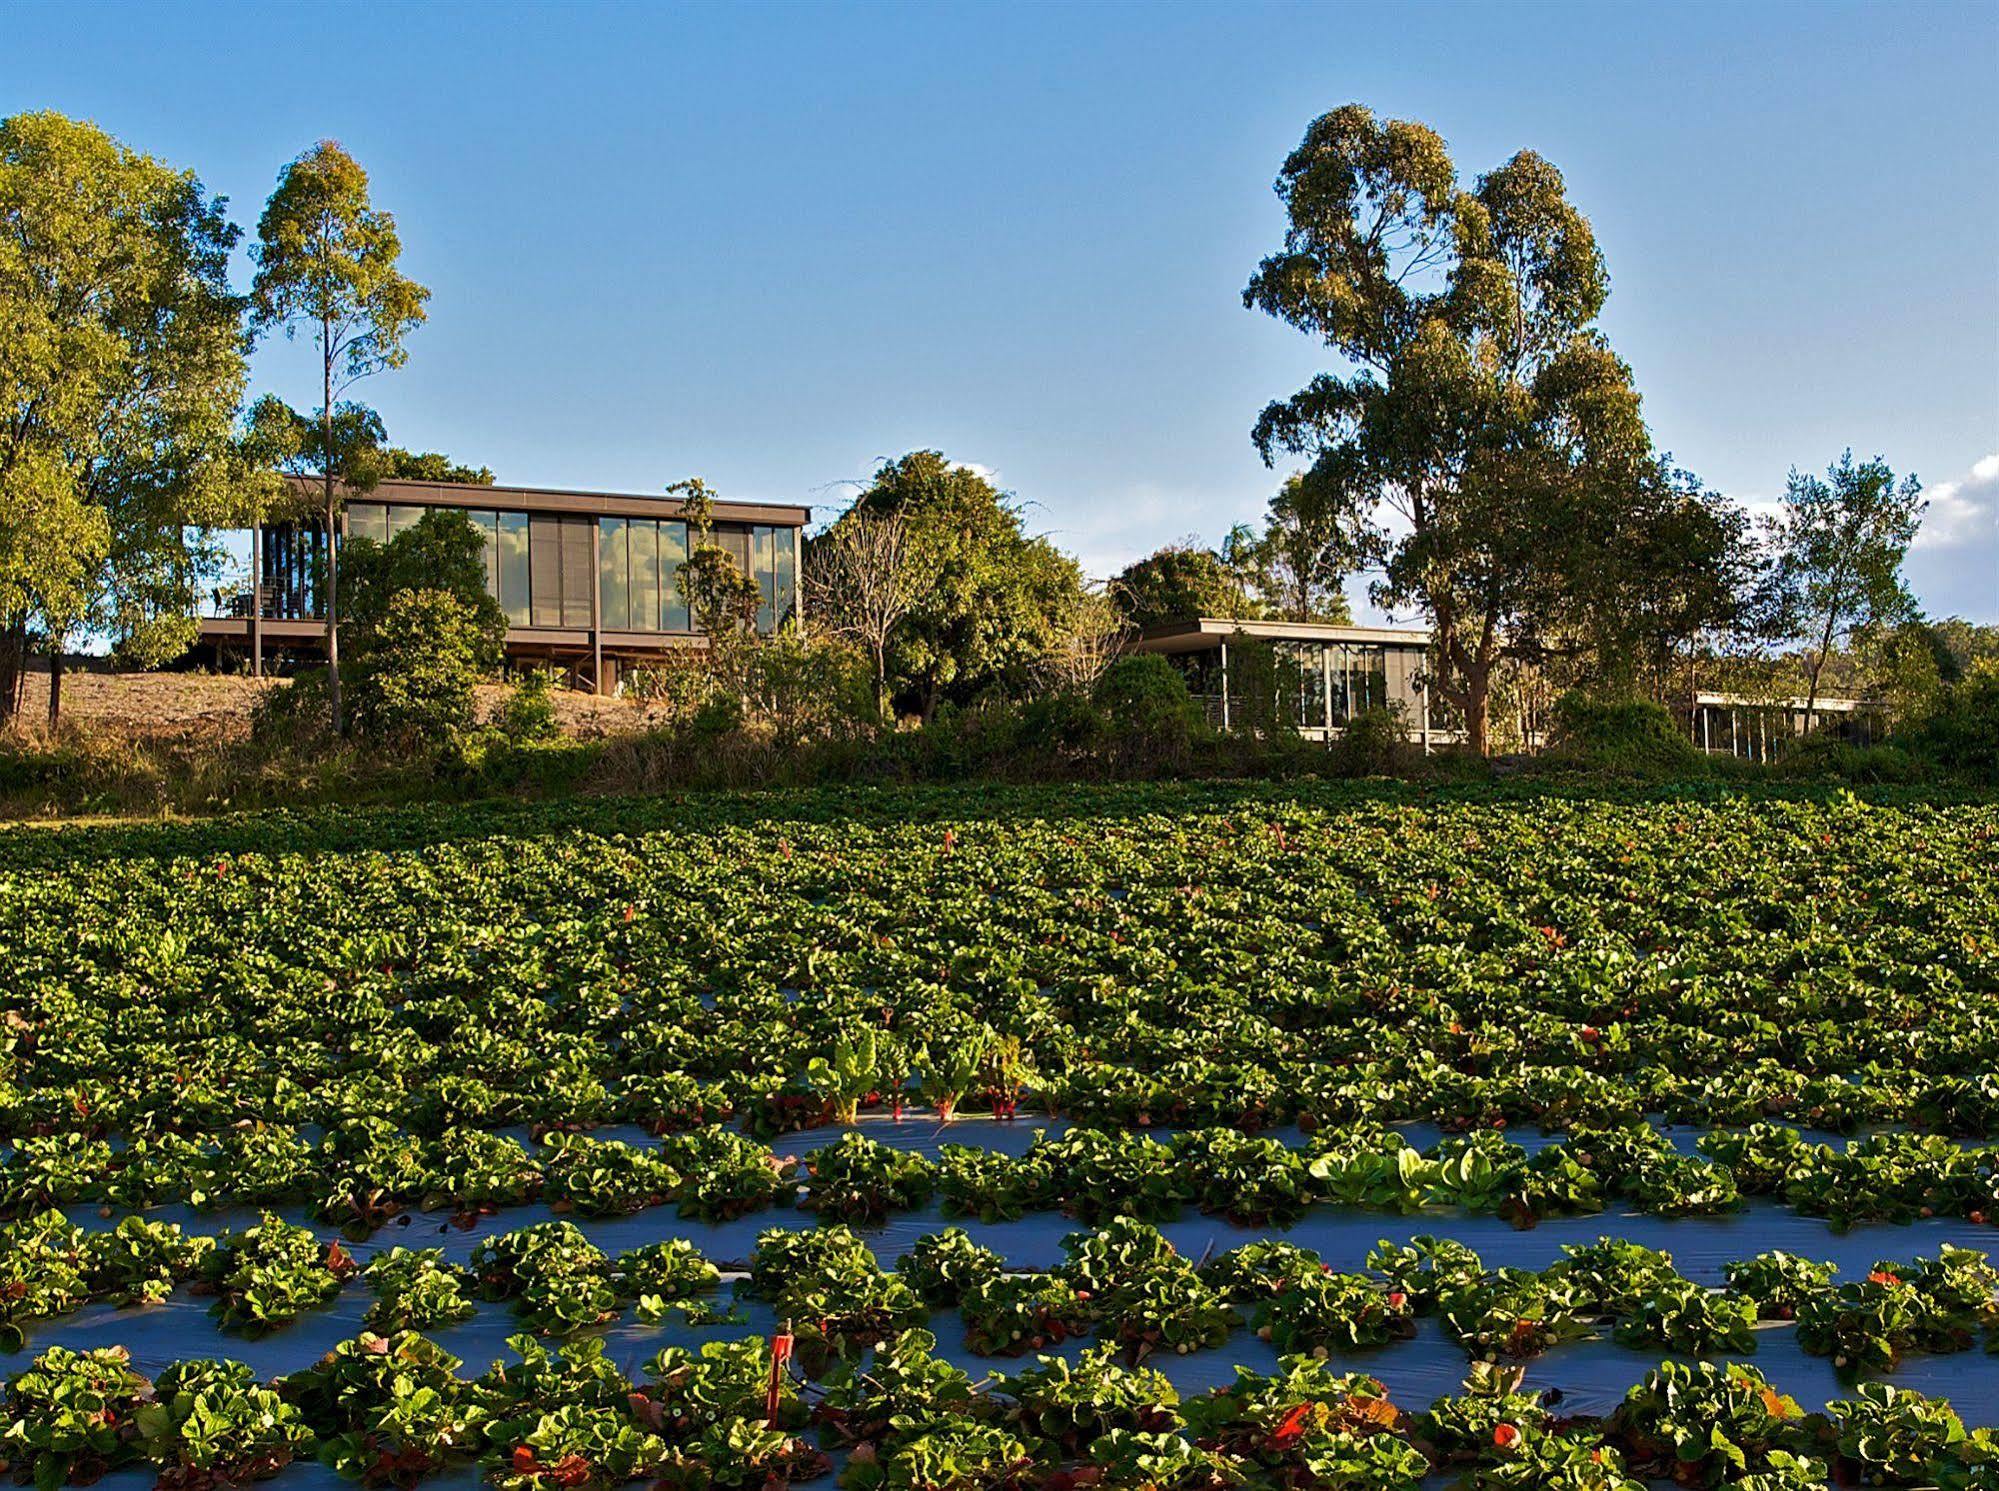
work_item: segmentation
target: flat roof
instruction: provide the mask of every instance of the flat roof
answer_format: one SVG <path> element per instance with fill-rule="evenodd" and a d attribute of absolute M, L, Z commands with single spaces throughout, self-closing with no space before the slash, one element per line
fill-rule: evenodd
<path fill-rule="evenodd" d="M 1699 706 L 1781 709 L 1804 713 L 1809 702 L 1803 697 L 1769 697 L 1738 693 L 1698 691 L 1693 695 L 1693 704 Z M 1880 701 L 1836 696 L 1821 696 L 1809 705 L 1814 712 L 1849 713 L 1864 709 L 1881 707 Z"/>
<path fill-rule="evenodd" d="M 1208 650 L 1235 636 L 1281 641 L 1427 647 L 1431 636 L 1426 628 L 1397 628 L 1309 622 L 1201 617 L 1159 624 L 1143 629 L 1133 644 L 1157 652 L 1183 652 Z"/>
<path fill-rule="evenodd" d="M 399 479 L 382 481 L 366 492 L 350 494 L 348 500 L 481 509 L 491 508 L 584 515 L 640 517 L 676 517 L 684 511 L 684 500 L 664 494 L 615 493 L 502 484 L 486 485 Z M 800 505 L 746 502 L 717 499 L 711 504 L 716 521 L 802 527 L 810 518 L 811 508 Z M 307 492 L 318 491 L 320 484 L 314 477 L 289 477 L 294 487 Z"/>

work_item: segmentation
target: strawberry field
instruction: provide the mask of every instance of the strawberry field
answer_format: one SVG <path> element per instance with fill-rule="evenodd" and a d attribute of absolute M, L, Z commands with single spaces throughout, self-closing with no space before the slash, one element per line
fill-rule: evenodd
<path fill-rule="evenodd" d="M 1999 1485 L 1999 1196 L 1999 803 L 1922 797 L 1382 793 L 1310 785 L 829 793 L 269 816 L 201 825 L 0 832 L 0 1455 L 20 1482 L 209 1488 L 254 1479 L 555 1488 L 828 1485 L 913 1491 L 1274 1488 Z"/>

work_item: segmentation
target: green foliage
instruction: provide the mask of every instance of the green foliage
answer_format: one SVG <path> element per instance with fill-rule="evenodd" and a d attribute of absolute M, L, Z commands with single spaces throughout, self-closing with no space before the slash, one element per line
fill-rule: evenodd
<path fill-rule="evenodd" d="M 1107 717 L 1111 730 L 1123 737 L 1133 748 L 1148 750 L 1158 759 L 1169 761 L 1184 756 L 1202 722 L 1199 704 L 1190 696 L 1184 676 L 1162 655 L 1136 652 L 1113 661 L 1095 688 L 1094 701 Z"/>
<path fill-rule="evenodd" d="M 451 596 L 473 617 L 482 640 L 479 662 L 484 669 L 496 668 L 508 623 L 505 614 L 487 588 L 483 539 L 478 529 L 459 511 L 434 507 L 383 545 L 367 538 L 350 539 L 343 547 L 348 589 L 344 621 L 364 638 L 380 627 L 399 593 L 434 590 Z"/>
<path fill-rule="evenodd" d="M 470 727 L 475 718 L 474 687 L 485 672 L 486 636 L 475 614 L 449 593 L 437 590 L 405 590 L 395 594 L 355 655 L 354 720 L 357 730 L 380 741 L 403 743 L 439 743 Z"/>
<path fill-rule="evenodd" d="M 1698 774 L 1703 765 L 1701 755 L 1664 706 L 1645 700 L 1600 700 L 1572 690 L 1557 699 L 1553 711 L 1554 746 L 1568 758 L 1592 769 L 1644 777 L 1684 777 Z"/>
<path fill-rule="evenodd" d="M 388 447 L 378 451 L 379 480 L 411 480 L 491 487 L 495 476 L 490 468 L 469 466 L 455 461 L 440 452 L 413 452 L 397 447 Z"/>
<path fill-rule="evenodd" d="M 258 265 L 250 296 L 252 329 L 262 334 L 280 328 L 289 339 L 303 326 L 313 339 L 321 374 L 317 451 L 324 530 L 336 531 L 341 482 L 361 486 L 378 476 L 379 423 L 343 434 L 339 426 L 365 424 L 373 416 L 355 405 L 341 405 L 337 396 L 356 381 L 406 363 L 405 337 L 424 321 L 428 290 L 399 271 L 401 243 L 392 215 L 373 206 L 366 171 L 336 142 L 324 139 L 286 166 L 260 218 L 252 256 Z M 327 620 L 329 701 L 335 729 L 344 728 L 339 652 L 339 545 L 329 548 L 322 607 Z"/>
<path fill-rule="evenodd" d="M 87 1485 L 137 1458 L 138 1408 L 152 1397 L 153 1384 L 132 1369 L 128 1352 L 120 1346 L 79 1352 L 53 1345 L 7 1385 L 4 1409 L 0 1409 L 0 1457 L 15 1473 L 15 1480 L 48 1491 L 67 1483 Z"/>
<path fill-rule="evenodd" d="M 1363 709 L 1353 714 L 1342 727 L 1333 752 L 1337 770 L 1344 776 L 1379 776 L 1395 774 L 1408 758 L 1407 721 L 1399 707 L 1380 706 Z"/>
<path fill-rule="evenodd" d="M 1927 507 L 1913 474 L 1899 484 L 1882 456 L 1858 465 L 1848 449 L 1822 479 L 1792 469 L 1779 512 L 1768 521 L 1766 539 L 1774 554 L 1774 627 L 1782 634 L 1804 639 L 1808 646 L 1808 700 L 1816 700 L 1822 671 L 1834 648 L 1860 629 L 1888 626 L 1915 618 L 1918 608 L 1901 575 L 1901 565 Z"/>
<path fill-rule="evenodd" d="M 933 451 L 916 451 L 884 463 L 853 505 L 857 514 L 900 514 L 906 529 L 910 565 L 920 582 L 906 615 L 893 631 L 888 662 L 897 691 L 910 697 L 927 720 L 946 697 L 962 704 L 990 687 L 1021 687 L 1035 664 L 1055 648 L 1084 591 L 1076 563 L 1044 539 L 1026 534 L 1019 507 L 982 475 Z"/>
<path fill-rule="evenodd" d="M 36 638 L 53 651 L 74 643 L 86 628 L 103 629 L 126 657 L 155 664 L 182 651 L 194 635 L 193 600 L 215 562 L 206 531 L 233 518 L 234 416 L 245 382 L 242 303 L 228 288 L 228 257 L 241 234 L 194 175 L 129 149 L 93 125 L 44 110 L 0 118 L 0 325 L 4 325 L 7 438 L 0 445 L 0 721 L 14 713 L 26 648 Z"/>
<path fill-rule="evenodd" d="M 1988 781 L 1999 780 L 1999 661 L 1981 660 L 1973 663 L 1959 680 L 1942 688 L 1929 712 L 1919 720 L 1909 734 L 1909 746 L 1946 766 Z"/>
<path fill-rule="evenodd" d="M 1352 375 L 1322 374 L 1298 394 L 1263 411 L 1252 437 L 1268 463 L 1289 452 L 1313 461 L 1291 498 L 1299 530 L 1350 562 L 1382 570 L 1374 595 L 1384 606 L 1418 606 L 1430 617 L 1439 672 L 1432 686 L 1466 723 L 1472 751 L 1486 751 L 1493 673 L 1506 657 L 1536 658 L 1546 637 L 1588 633 L 1596 619 L 1626 612 L 1630 593 L 1685 595 L 1676 547 L 1684 505 L 1651 449 L 1629 373 L 1595 325 L 1609 282 L 1590 224 L 1569 201 L 1559 170 L 1526 150 L 1462 188 L 1443 140 L 1430 128 L 1348 105 L 1315 119 L 1276 182 L 1290 219 L 1284 247 L 1263 261 L 1244 292 L 1244 303 L 1292 324 L 1347 360 Z M 1715 618 L 1680 613 L 1671 624 L 1683 633 Z"/>
<path fill-rule="evenodd" d="M 294 1226 L 267 1211 L 257 1224 L 239 1233 L 224 1234 L 213 1251 L 201 1260 L 202 1277 L 218 1296 L 212 1310 L 224 1328 L 255 1338 L 290 1322 L 306 1311 L 329 1304 L 358 1266 L 338 1243 L 322 1245 L 308 1228 Z"/>
<path fill-rule="evenodd" d="M 1221 553 L 1189 544 L 1168 545 L 1126 567 L 1111 581 L 1111 589 L 1126 624 L 1137 631 L 1164 623 L 1203 618 L 1243 619 L 1259 615 L 1262 609 L 1249 593 L 1244 574 Z"/>
<path fill-rule="evenodd" d="M 168 1491 L 193 1491 L 216 1484 L 241 1484 L 272 1476 L 312 1443 L 312 1431 L 296 1408 L 259 1382 L 251 1368 L 240 1363 L 200 1359 L 173 1363 L 156 1379 L 154 1400 L 138 1408 L 136 1418 L 142 1452 L 155 1468 L 158 1485 Z"/>
<path fill-rule="evenodd" d="M 519 742 L 536 742 L 554 739 L 561 733 L 552 696 L 556 675 L 549 669 L 530 667 L 522 671 L 500 707 L 495 724 L 508 739 Z"/>

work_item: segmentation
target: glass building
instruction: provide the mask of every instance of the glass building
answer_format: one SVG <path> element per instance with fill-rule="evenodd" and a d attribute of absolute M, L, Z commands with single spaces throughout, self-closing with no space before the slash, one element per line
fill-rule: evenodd
<path fill-rule="evenodd" d="M 467 519 L 483 540 L 487 588 L 508 616 L 507 657 L 562 667 L 582 686 L 609 692 L 621 670 L 679 649 L 705 647 L 683 592 L 681 569 L 696 542 L 677 497 L 387 480 L 346 504 L 341 519 L 342 543 L 365 539 L 384 544 L 415 525 L 428 511 L 447 510 Z M 324 650 L 320 589 L 326 545 L 324 524 L 305 522 L 266 525 L 250 535 L 249 574 L 216 595 L 212 614 L 201 619 L 201 643 L 217 651 L 268 656 Z M 802 531 L 811 511 L 803 506 L 715 502 L 706 542 L 727 554 L 760 592 L 753 625 L 768 635 L 799 616 Z"/>

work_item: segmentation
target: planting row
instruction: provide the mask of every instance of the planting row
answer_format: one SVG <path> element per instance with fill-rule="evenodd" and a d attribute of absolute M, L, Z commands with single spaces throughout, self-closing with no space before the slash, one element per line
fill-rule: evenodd
<path fill-rule="evenodd" d="M 1672 1217 L 1737 1211 L 1747 1196 L 1769 1196 L 1842 1228 L 1858 1221 L 1999 1217 L 1999 1148 L 1965 1146 L 1937 1136 L 1881 1132 L 1838 1149 L 1771 1122 L 1701 1135 L 1695 1156 L 1682 1153 L 1646 1123 L 1578 1130 L 1531 1153 L 1496 1130 L 1477 1130 L 1421 1150 L 1396 1130 L 1358 1121 L 1315 1133 L 1301 1146 L 1217 1128 L 1180 1131 L 1164 1142 L 1143 1134 L 1085 1129 L 1038 1131 L 1022 1155 L 945 1143 L 936 1161 L 854 1130 L 798 1158 L 717 1126 L 668 1135 L 653 1148 L 575 1133 L 548 1133 L 534 1155 L 508 1136 L 459 1128 L 432 1139 L 409 1134 L 379 1120 L 354 1119 L 311 1142 L 287 1125 L 246 1125 L 209 1144 L 171 1134 L 122 1144 L 68 1135 L 21 1139 L 0 1164 L 0 1217 L 26 1217 L 50 1206 L 311 1206 L 322 1220 L 363 1234 L 410 1210 L 484 1211 L 538 1200 L 584 1216 L 617 1216 L 671 1203 L 687 1219 L 725 1220 L 773 1205 L 795 1205 L 836 1221 L 869 1222 L 940 1199 L 945 1213 L 991 1222 L 1058 1208 L 1089 1220 L 1120 1214 L 1160 1222 L 1191 1205 L 1246 1226 L 1289 1226 L 1318 1204 L 1405 1213 L 1442 1206 L 1498 1215 L 1518 1226 L 1617 1206 Z"/>
<path fill-rule="evenodd" d="M 1604 1127 L 1644 1115 L 1716 1127 L 1768 1118 L 1838 1130 L 1889 1123 L 1972 1137 L 1999 1135 L 1999 805 L 1873 806 L 1859 802 L 1382 804 L 1302 789 L 1288 801 L 1241 794 L 1240 811 L 1147 812 L 1148 794 L 1043 794 L 1041 819 L 744 822 L 741 805 L 685 806 L 669 827 L 632 835 L 564 831 L 383 852 L 98 861 L 0 872 L 0 1133 L 203 1134 L 246 1120 L 329 1126 L 375 1116 L 412 1131 L 633 1122 L 664 1131 L 735 1115 L 755 1134 L 846 1120 L 867 1105 L 1037 1109 L 1105 1126 L 1336 1124 L 1358 1117 L 1476 1127 L 1499 1121 Z"/>
<path fill-rule="evenodd" d="M 1269 1374 L 1238 1368 L 1233 1384 L 1183 1402 L 1164 1375 L 1102 1349 L 977 1381 L 937 1355 L 925 1331 L 902 1330 L 866 1357 L 800 1376 L 786 1358 L 787 1336 L 666 1348 L 628 1379 L 589 1337 L 550 1352 L 525 1335 L 509 1342 L 519 1357 L 467 1381 L 457 1359 L 416 1332 L 359 1335 L 309 1368 L 261 1384 L 248 1366 L 217 1360 L 178 1361 L 149 1381 L 118 1347 L 82 1352 L 53 1347 L 8 1383 L 0 1416 L 0 1466 L 50 1491 L 135 1463 L 150 1465 L 167 1491 L 201 1491 L 267 1477 L 305 1454 L 368 1486 L 404 1486 L 475 1462 L 502 1491 L 598 1491 L 645 1479 L 667 1488 L 777 1488 L 816 1479 L 844 1460 L 838 1484 L 853 1491 L 1304 1491 L 1412 1491 L 1432 1475 L 1452 1474 L 1466 1491 L 1643 1491 L 1635 1476 L 1672 1476 L 1681 1486 L 1813 1491 L 1831 1482 L 1954 1488 L 1989 1485 L 1999 1448 L 1989 1430 L 1968 1431 L 1945 1403 L 1876 1383 L 1811 1415 L 1747 1366 L 1661 1363 L 1603 1419 L 1560 1418 L 1505 1370 L 1475 1369 L 1461 1392 L 1413 1413 L 1394 1403 L 1377 1380 L 1294 1355 Z"/>
<path fill-rule="evenodd" d="M 1999 1351 L 1999 1274 L 1980 1252 L 1944 1245 L 1936 1256 L 1877 1263 L 1864 1280 L 1835 1284 L 1836 1268 L 1776 1250 L 1725 1267 L 1726 1288 L 1712 1291 L 1678 1273 L 1669 1254 L 1623 1240 L 1564 1246 L 1563 1258 L 1543 1270 L 1488 1266 L 1464 1244 L 1425 1236 L 1372 1250 L 1365 1273 L 1338 1273 L 1314 1251 L 1276 1240 L 1255 1241 L 1195 1264 L 1150 1225 L 1124 1218 L 1064 1238 L 1065 1263 L 1049 1271 L 1019 1270 L 956 1227 L 923 1236 L 890 1272 L 846 1226 L 764 1232 L 738 1287 L 792 1324 L 798 1357 L 816 1373 L 948 1308 L 961 1312 L 967 1350 L 982 1356 L 1020 1355 L 1092 1333 L 1138 1362 L 1151 1354 L 1217 1348 L 1244 1322 L 1280 1351 L 1325 1355 L 1406 1341 L 1430 1313 L 1472 1360 L 1521 1360 L 1610 1326 L 1619 1344 L 1698 1356 L 1753 1353 L 1758 1320 L 1795 1320 L 1798 1344 L 1848 1373 L 1891 1369 L 1906 1353 L 1968 1350 L 1982 1331 Z M 742 1322 L 715 1298 L 723 1272 L 684 1239 L 653 1243 L 608 1256 L 568 1221 L 538 1223 L 485 1239 L 462 1266 L 437 1249 L 388 1248 L 363 1265 L 342 1246 L 268 1214 L 254 1227 L 215 1238 L 132 1217 L 101 1233 L 75 1228 L 56 1212 L 10 1227 L 0 1254 L 0 1343 L 19 1350 L 31 1325 L 95 1303 L 157 1304 L 182 1283 L 210 1296 L 220 1328 L 256 1337 L 330 1303 L 357 1273 L 376 1296 L 365 1323 L 379 1331 L 440 1328 L 470 1319 L 480 1301 L 508 1302 L 524 1329 L 560 1337 L 609 1323 L 630 1307 L 643 1324 Z"/>

